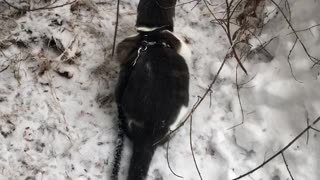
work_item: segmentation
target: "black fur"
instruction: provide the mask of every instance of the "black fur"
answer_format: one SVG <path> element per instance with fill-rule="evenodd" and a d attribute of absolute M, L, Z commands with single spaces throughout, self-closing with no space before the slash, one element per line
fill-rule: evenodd
<path fill-rule="evenodd" d="M 133 152 L 129 170 L 128 180 L 142 180 L 146 177 L 151 160 L 156 147 L 152 145 L 162 138 L 168 133 L 170 125 L 175 121 L 182 106 L 188 106 L 189 75 L 187 66 L 184 59 L 173 48 L 166 48 L 159 46 L 150 46 L 141 56 L 134 67 L 132 66 L 133 60 L 137 57 L 135 52 L 126 65 L 121 65 L 120 75 L 116 93 L 119 112 L 122 112 L 125 117 L 123 120 L 124 126 L 122 127 L 127 135 L 133 143 Z M 131 120 L 135 121 L 129 125 Z"/>
<path fill-rule="evenodd" d="M 175 10 L 176 0 L 140 0 L 138 7 L 138 13 L 136 25 L 138 27 L 142 26 L 147 27 L 160 27 L 165 25 L 169 25 L 170 26 L 170 30 L 173 31 L 173 18 L 175 14 Z"/>

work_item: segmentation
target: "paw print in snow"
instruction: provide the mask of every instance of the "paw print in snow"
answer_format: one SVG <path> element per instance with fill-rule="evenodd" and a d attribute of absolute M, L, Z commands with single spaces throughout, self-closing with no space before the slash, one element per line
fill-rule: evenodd
<path fill-rule="evenodd" d="M 9 120 L 4 121 L 6 122 L 1 122 L 0 120 L 0 131 L 2 136 L 6 138 L 7 137 L 15 131 L 15 125 Z"/>
<path fill-rule="evenodd" d="M 23 137 L 25 140 L 30 142 L 34 140 L 34 132 L 30 127 L 26 127 L 24 133 L 23 132 Z"/>

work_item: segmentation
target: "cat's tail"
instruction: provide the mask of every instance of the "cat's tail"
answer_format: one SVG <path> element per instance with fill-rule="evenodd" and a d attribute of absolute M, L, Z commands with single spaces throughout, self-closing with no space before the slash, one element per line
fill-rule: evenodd
<path fill-rule="evenodd" d="M 133 151 L 130 164 L 129 171 L 128 175 L 127 180 L 143 180 L 146 178 L 149 168 L 153 155 L 155 151 L 156 147 L 151 144 L 150 145 L 143 143 L 134 143 L 133 146 Z"/>

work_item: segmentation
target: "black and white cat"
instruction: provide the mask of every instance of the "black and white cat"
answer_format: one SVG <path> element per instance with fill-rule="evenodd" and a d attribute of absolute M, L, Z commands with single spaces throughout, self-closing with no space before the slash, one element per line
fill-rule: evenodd
<path fill-rule="evenodd" d="M 189 99 L 189 72 L 186 60 L 190 59 L 191 54 L 185 43 L 173 34 L 173 22 L 176 0 L 140 0 L 138 8 L 138 13 L 136 25 L 138 34 L 127 38 L 118 44 L 117 49 L 117 60 L 120 64 L 120 73 L 116 90 L 116 102 L 118 107 L 119 121 L 119 136 L 118 145 L 116 149 L 113 172 L 112 173 L 112 180 L 117 180 L 123 145 L 124 134 L 132 141 L 133 149 L 127 180 L 143 180 L 146 178 L 151 161 L 159 140 L 163 139 L 170 131 L 175 129 L 187 111 Z"/>

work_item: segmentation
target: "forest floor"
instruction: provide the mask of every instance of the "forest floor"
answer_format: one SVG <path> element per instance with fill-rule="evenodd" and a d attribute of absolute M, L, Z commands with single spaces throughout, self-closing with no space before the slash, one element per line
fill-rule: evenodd
<path fill-rule="evenodd" d="M 115 60 L 111 57 L 116 13 L 116 1 L 106 0 L 59 1 L 37 0 L 26 1 L 14 0 L 0 0 L 0 180 L 107 180 L 110 176 L 117 132 L 116 123 L 117 117 L 113 91 L 118 77 L 119 67 Z M 283 180 L 290 179 L 289 170 L 294 180 L 319 180 L 320 154 L 320 124 L 311 124 L 320 114 L 320 67 L 317 63 L 320 58 L 320 2 L 315 0 L 305 0 L 275 1 L 283 11 L 268 0 L 262 10 L 264 15 L 263 26 L 256 35 L 248 40 L 250 52 L 243 64 L 247 71 L 247 76 L 237 65 L 237 61 L 231 57 L 227 60 L 210 92 L 192 115 L 192 121 L 188 120 L 171 139 L 169 149 L 166 144 L 158 148 L 153 158 L 147 179 L 166 180 L 182 179 L 173 174 L 168 167 L 167 159 L 175 173 L 187 180 L 196 180 L 200 178 L 193 160 L 193 153 L 203 180 L 231 180 L 255 168 L 280 151 L 280 154 L 253 173 L 242 178 L 246 180 Z M 176 7 L 175 32 L 186 41 L 192 52 L 192 57 L 188 62 L 191 76 L 190 87 L 190 108 L 205 93 L 230 49 L 230 45 L 223 29 L 213 22 L 213 18 L 203 1 L 194 1 Z M 121 0 L 117 43 L 128 36 L 136 33 L 135 26 L 136 11 L 138 0 Z M 125 179 L 130 157 L 130 144 L 126 141 L 121 170 L 120 179 Z M 225 7 L 224 0 L 211 0 L 209 8 L 219 17 Z M 308 130 L 286 149 L 281 150 L 309 126 Z M 282 12 L 287 16 L 296 32 L 295 34 L 285 19 Z M 190 146 L 190 121 L 192 125 L 192 151 Z M 24 12 L 20 10 L 27 7 L 34 10 Z M 15 6 L 10 8 L 6 2 Z M 188 2 L 180 0 L 178 4 Z"/>

